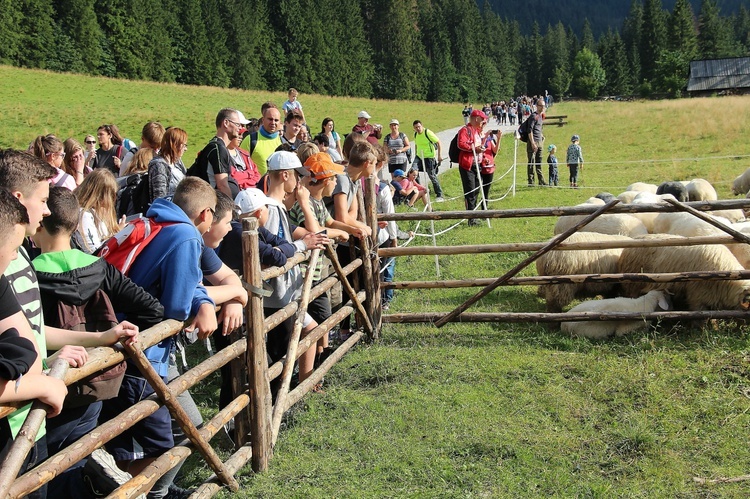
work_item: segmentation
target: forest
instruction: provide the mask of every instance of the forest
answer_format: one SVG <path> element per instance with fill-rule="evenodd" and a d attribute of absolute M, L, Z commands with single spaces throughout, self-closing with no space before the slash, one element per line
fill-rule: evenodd
<path fill-rule="evenodd" d="M 521 94 L 552 93 L 557 99 L 570 96 L 592 98 L 602 95 L 680 96 L 686 84 L 690 60 L 743 56 L 750 54 L 750 14 L 743 4 L 733 14 L 723 15 L 715 0 L 702 0 L 696 13 L 689 0 L 675 0 L 671 12 L 658 0 L 634 0 L 619 29 L 610 28 L 596 36 L 585 9 L 576 13 L 583 21 L 580 30 L 560 21 L 543 25 L 534 20 L 529 30 L 516 19 L 494 12 L 488 0 L 479 5 L 473 0 L 159 0 L 0 0 L 0 64 L 111 77 L 262 90 L 282 90 L 292 86 L 303 92 L 327 95 L 454 102 L 494 101 Z"/>

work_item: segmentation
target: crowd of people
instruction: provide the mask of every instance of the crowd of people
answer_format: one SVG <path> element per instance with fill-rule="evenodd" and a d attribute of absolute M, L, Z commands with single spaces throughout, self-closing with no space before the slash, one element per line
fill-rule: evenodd
<path fill-rule="evenodd" d="M 43 369 L 59 359 L 77 368 L 88 361 L 87 347 L 137 342 L 139 331 L 166 319 L 193 320 L 185 329 L 201 340 L 213 335 L 217 348 L 229 346 L 228 334 L 242 326 L 248 295 L 236 271 L 243 269 L 240 217 L 255 216 L 260 224 L 260 261 L 263 266 L 283 266 L 293 254 L 336 242 L 336 255 L 342 265 L 350 263 L 357 238 L 373 236 L 370 226 L 358 220 L 357 194 L 367 177 L 378 175 L 376 196 L 378 213 L 392 213 L 395 203 L 430 205 L 429 192 L 416 179 L 418 170 L 426 172 L 440 201 L 443 193 L 436 174 L 444 152 L 438 137 L 418 120 L 413 122 L 415 150 L 395 118 L 386 136 L 366 111 L 361 111 L 350 133 L 340 136 L 331 117 L 322 120 L 320 133 L 312 134 L 294 88 L 280 110 L 272 101 L 263 104 L 259 121 L 248 119 L 238 109 L 224 108 L 215 117 L 216 132 L 187 168 L 188 135 L 184 129 L 151 121 L 142 126 L 140 144 L 126 138 L 115 124 L 103 124 L 80 144 L 74 137 L 62 141 L 54 135 L 37 136 L 26 151 L 0 149 L 0 230 L 9 235 L 0 244 L 0 309 L 0 349 L 12 344 L 17 354 L 2 353 L 10 367 L 0 373 L 0 403 L 40 399 L 51 407 L 22 473 L 153 393 L 151 386 L 130 359 L 112 371 L 100 391 L 65 385 L 42 374 Z M 124 432 L 29 496 L 94 497 L 106 494 L 143 469 L 183 437 L 164 406 Z M 272 291 L 264 300 L 264 316 L 274 313 L 300 296 L 303 272 L 297 267 L 268 283 Z M 168 338 L 144 351 L 153 368 L 166 383 L 179 376 L 176 351 L 182 338 Z M 303 381 L 332 352 L 327 334 L 299 357 L 298 381 Z M 292 317 L 267 333 L 267 352 L 272 363 L 285 356 L 295 321 Z M 303 337 L 332 314 L 331 300 L 325 293 L 311 302 L 303 323 Z M 147 495 L 152 498 L 183 497 L 190 493 L 175 484 L 181 463 L 156 482 Z M 28 404 L 0 423 L 4 445 L 0 459 L 7 453 L 29 409 Z M 394 222 L 381 222 L 375 236 L 378 246 L 395 246 L 404 235 Z M 196 426 L 203 421 L 188 391 L 178 398 Z M 223 370 L 220 408 L 231 402 L 231 378 Z M 395 258 L 382 261 L 383 280 L 393 280 Z M 327 264 L 321 261 L 313 270 L 316 283 L 328 276 Z M 333 340 L 345 340 L 351 332 L 347 318 Z M 130 253 L 127 244 L 140 233 L 148 233 Z M 99 321 L 70 321 L 95 311 Z M 384 308 L 388 308 L 394 290 L 383 292 Z"/>

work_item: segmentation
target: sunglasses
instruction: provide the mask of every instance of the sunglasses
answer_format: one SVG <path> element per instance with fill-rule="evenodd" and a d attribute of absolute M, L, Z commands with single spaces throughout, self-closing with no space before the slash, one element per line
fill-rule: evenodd
<path fill-rule="evenodd" d="M 94 140 L 86 140 L 85 143 L 88 144 L 96 144 L 96 141 Z"/>

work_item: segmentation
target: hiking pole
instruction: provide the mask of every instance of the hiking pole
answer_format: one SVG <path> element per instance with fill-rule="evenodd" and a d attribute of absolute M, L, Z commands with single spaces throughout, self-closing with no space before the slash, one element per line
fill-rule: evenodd
<path fill-rule="evenodd" d="M 484 195 L 484 191 L 480 168 L 476 152 L 475 144 L 472 141 L 472 149 L 474 160 L 474 166 L 476 169 L 477 174 L 477 178 L 479 185 L 479 192 L 481 196 L 481 200 L 482 206 L 485 211 L 488 209 L 486 200 Z M 485 218 L 489 229 L 491 227 L 490 218 Z"/>

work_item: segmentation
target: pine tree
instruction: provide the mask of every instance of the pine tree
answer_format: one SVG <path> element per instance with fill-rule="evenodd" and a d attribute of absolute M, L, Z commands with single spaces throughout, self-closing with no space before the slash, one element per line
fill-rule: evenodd
<path fill-rule="evenodd" d="M 702 59 L 712 59 L 732 56 L 733 53 L 726 24 L 721 19 L 719 13 L 719 8 L 714 0 L 702 0 L 701 9 L 699 20 L 698 50 Z"/>
<path fill-rule="evenodd" d="M 599 54 L 601 59 L 602 65 L 607 77 L 607 82 L 604 88 L 605 93 L 615 95 L 624 95 L 629 94 L 632 90 L 629 72 L 629 66 L 625 50 L 625 45 L 619 33 L 610 31 L 600 39 L 599 46 Z"/>
<path fill-rule="evenodd" d="M 20 39 L 18 63 L 22 66 L 37 68 L 46 68 L 54 47 L 55 39 L 53 16 L 54 12 L 51 0 L 23 0 L 19 2 L 21 14 L 19 28 Z"/>
<path fill-rule="evenodd" d="M 334 95 L 348 95 L 360 97 L 370 97 L 373 93 L 373 85 L 375 70 L 372 55 L 372 50 L 366 39 L 364 19 L 361 12 L 359 0 L 331 0 L 333 3 L 329 9 L 334 15 L 333 23 L 330 29 L 333 34 L 331 43 L 334 49 L 332 53 L 331 71 L 336 73 L 336 85 Z"/>
<path fill-rule="evenodd" d="M 622 38 L 625 45 L 625 49 L 630 69 L 630 84 L 634 87 L 640 83 L 642 71 L 640 60 L 640 56 L 643 24 L 643 8 L 639 0 L 633 0 L 631 6 L 629 13 L 623 24 L 623 30 Z"/>
<path fill-rule="evenodd" d="M 542 55 L 542 39 L 540 32 L 539 25 L 534 21 L 531 35 L 528 40 L 526 56 L 526 62 L 528 74 L 528 87 L 525 91 L 530 95 L 543 93 L 546 82 L 542 80 L 542 68 L 543 64 Z"/>
<path fill-rule="evenodd" d="M 113 61 L 115 71 L 113 76 L 129 78 L 143 78 L 145 74 L 143 61 L 139 57 L 140 40 L 142 35 L 139 34 L 140 27 L 131 16 L 132 3 L 127 0 L 99 0 L 95 5 L 98 22 L 106 39 L 106 46 Z"/>
<path fill-rule="evenodd" d="M 669 26 L 668 48 L 673 51 L 679 51 L 683 53 L 688 60 L 692 60 L 697 54 L 697 36 L 693 11 L 689 1 L 687 0 L 677 0 L 669 20 Z"/>
<path fill-rule="evenodd" d="M 590 23 L 588 18 L 584 18 L 582 30 L 581 41 L 581 47 L 586 48 L 593 53 L 597 52 L 596 51 L 596 45 Z"/>
<path fill-rule="evenodd" d="M 667 36 L 665 18 L 666 14 L 662 7 L 661 0 L 646 0 L 643 17 L 642 40 L 640 54 L 640 60 L 644 79 L 650 80 L 655 76 L 656 68 L 656 63 L 662 51 L 666 49 L 666 38 Z"/>
<path fill-rule="evenodd" d="M 202 20 L 208 49 L 206 80 L 201 83 L 219 87 L 228 87 L 230 83 L 229 71 L 227 67 L 231 56 L 228 44 L 233 42 L 229 42 L 229 37 L 223 23 L 218 0 L 202 0 L 201 3 Z"/>
<path fill-rule="evenodd" d="M 181 64 L 183 71 L 182 78 L 176 81 L 182 83 L 204 85 L 211 81 L 210 68 L 211 49 L 202 17 L 201 1 L 197 0 L 180 0 L 181 6 L 180 19 L 185 38 L 181 40 L 182 50 L 177 54 L 182 57 Z"/>
<path fill-rule="evenodd" d="M 22 16 L 19 3 L 12 0 L 0 0 L 0 64 L 18 64 L 21 40 L 20 31 L 20 21 Z"/>
<path fill-rule="evenodd" d="M 577 55 L 573 67 L 573 85 L 576 91 L 577 95 L 591 99 L 596 98 L 606 82 L 606 74 L 602 66 L 598 55 L 590 51 L 584 47 Z"/>
<path fill-rule="evenodd" d="M 543 81 L 546 87 L 554 76 L 559 73 L 558 68 L 568 73 L 569 67 L 568 42 L 564 26 L 559 21 L 555 26 L 548 29 L 543 41 L 543 64 L 544 68 L 543 75 Z M 556 95 L 561 95 L 558 91 Z"/>
<path fill-rule="evenodd" d="M 94 8 L 94 0 L 59 0 L 56 5 L 58 22 L 61 30 L 71 42 L 73 48 L 76 52 L 74 67 L 66 69 L 91 74 L 99 74 L 99 69 L 101 64 L 102 50 L 99 42 L 102 32 L 99 26 Z"/>
<path fill-rule="evenodd" d="M 227 42 L 232 48 L 232 56 L 229 66 L 231 85 L 238 88 L 263 90 L 267 87 L 261 70 L 259 56 L 260 45 L 259 40 L 262 34 L 262 30 L 268 23 L 268 12 L 264 2 L 256 2 L 252 4 L 247 2 L 238 2 L 230 0 L 222 0 L 222 12 L 225 18 L 224 23 L 226 32 L 233 35 Z"/>
<path fill-rule="evenodd" d="M 421 2 L 419 16 L 420 33 L 429 65 L 427 80 L 427 101 L 439 101 L 452 102 L 460 99 L 457 89 L 457 75 L 451 60 L 451 48 L 449 35 L 441 6 L 437 3 Z"/>
<path fill-rule="evenodd" d="M 750 52 L 750 13 L 744 5 L 741 5 L 739 11 L 736 15 L 734 24 L 735 38 L 739 46 L 739 53 L 746 53 Z"/>

